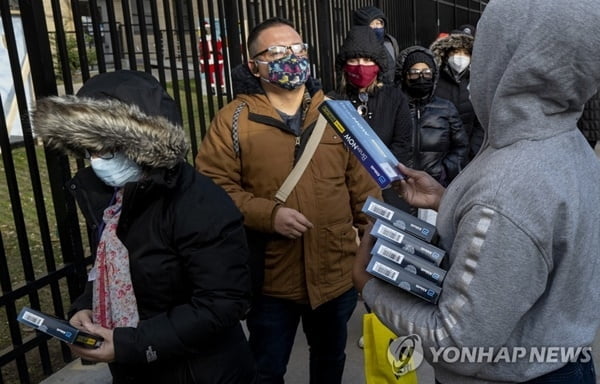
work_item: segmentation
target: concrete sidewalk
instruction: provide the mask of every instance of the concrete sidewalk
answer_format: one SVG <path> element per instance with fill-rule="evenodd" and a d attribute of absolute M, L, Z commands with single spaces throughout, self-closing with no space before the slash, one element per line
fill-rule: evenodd
<path fill-rule="evenodd" d="M 346 350 L 347 357 L 343 380 L 343 384 L 365 384 L 363 350 L 357 347 L 357 342 L 362 333 L 362 316 L 365 312 L 363 304 L 360 300 L 348 325 L 349 335 Z M 106 364 L 86 365 L 81 365 L 80 360 L 77 359 L 42 382 L 42 384 L 111 384 L 111 378 L 110 373 Z M 304 335 L 300 326 L 297 333 L 295 345 L 291 356 L 288 371 L 285 377 L 286 384 L 308 384 L 308 349 Z M 417 370 L 419 384 L 434 384 L 434 376 L 432 367 L 425 362 Z M 600 332 L 593 346 L 593 356 L 596 366 L 599 367 L 600 357 Z M 600 375 L 596 382 L 600 384 Z"/>
<path fill-rule="evenodd" d="M 363 303 L 360 301 L 349 323 L 349 336 L 346 351 L 347 357 L 343 381 L 344 384 L 365 384 L 363 351 L 357 345 L 357 341 L 362 333 L 362 316 L 365 312 Z M 42 382 L 42 384 L 111 384 L 111 378 L 110 373 L 106 364 L 86 365 L 81 365 L 80 360 L 77 359 Z M 295 345 L 293 350 L 285 379 L 287 384 L 308 384 L 308 349 L 304 335 L 299 327 Z M 417 371 L 418 379 L 420 384 L 434 384 L 434 375 L 431 367 L 425 361 Z M 593 346 L 593 355 L 597 368 L 600 361 L 600 333 Z M 600 375 L 596 383 L 600 384 Z"/>
<path fill-rule="evenodd" d="M 347 357 L 343 381 L 344 384 L 365 384 L 363 350 L 357 347 L 357 342 L 362 334 L 362 316 L 365 312 L 364 304 L 360 300 L 348 325 L 349 329 L 349 336 L 346 351 Z M 110 373 L 106 364 L 84 365 L 77 359 L 42 382 L 42 384 L 111 384 L 111 379 Z M 285 379 L 286 384 L 305 384 L 309 383 L 308 370 L 308 349 L 305 338 L 300 325 Z M 429 365 L 424 363 L 418 370 L 419 383 L 434 383 L 433 371 Z"/>

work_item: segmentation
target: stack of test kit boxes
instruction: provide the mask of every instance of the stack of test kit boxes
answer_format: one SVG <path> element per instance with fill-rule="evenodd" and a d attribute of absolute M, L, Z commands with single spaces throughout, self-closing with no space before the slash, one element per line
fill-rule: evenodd
<path fill-rule="evenodd" d="M 445 255 L 445 251 L 431 244 L 437 238 L 436 227 L 392 206 L 369 196 L 361 211 L 376 219 L 371 233 L 377 240 L 371 252 L 372 258 L 366 270 L 372 275 L 409 292 L 431 303 L 436 304 L 442 291 L 441 285 L 446 275 L 446 271 L 439 267 Z"/>

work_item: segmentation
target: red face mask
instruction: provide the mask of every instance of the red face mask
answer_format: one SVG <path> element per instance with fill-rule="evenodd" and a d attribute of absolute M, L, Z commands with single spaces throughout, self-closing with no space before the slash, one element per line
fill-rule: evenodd
<path fill-rule="evenodd" d="M 365 88 L 371 84 L 376 78 L 379 72 L 379 65 L 350 65 L 346 64 L 343 68 L 344 72 L 346 73 L 346 77 L 349 82 L 360 89 Z"/>

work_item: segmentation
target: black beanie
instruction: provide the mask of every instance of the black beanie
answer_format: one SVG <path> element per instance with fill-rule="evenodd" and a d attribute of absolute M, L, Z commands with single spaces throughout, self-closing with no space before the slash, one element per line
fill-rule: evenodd
<path fill-rule="evenodd" d="M 431 68 L 434 73 L 436 72 L 436 66 L 434 60 L 432 56 L 422 51 L 417 50 L 409 54 L 406 58 L 403 65 L 402 72 L 403 74 L 407 72 L 414 64 L 422 62 L 427 64 Z"/>
<path fill-rule="evenodd" d="M 368 26 L 373 20 L 377 19 L 381 19 L 384 23 L 384 27 L 388 26 L 387 20 L 382 10 L 376 7 L 372 6 L 367 6 L 353 11 L 353 24 L 357 26 Z"/>
<path fill-rule="evenodd" d="M 340 71 L 343 67 L 348 59 L 361 57 L 373 60 L 380 68 L 380 74 L 386 73 L 387 67 L 387 53 L 382 43 L 377 38 L 375 34 L 371 28 L 367 26 L 354 26 L 348 32 L 343 44 L 336 58 L 336 70 Z"/>
<path fill-rule="evenodd" d="M 474 26 L 469 24 L 465 24 L 460 26 L 456 29 L 451 31 L 452 34 L 462 34 L 469 35 L 473 37 L 475 37 L 475 32 L 476 30 Z"/>

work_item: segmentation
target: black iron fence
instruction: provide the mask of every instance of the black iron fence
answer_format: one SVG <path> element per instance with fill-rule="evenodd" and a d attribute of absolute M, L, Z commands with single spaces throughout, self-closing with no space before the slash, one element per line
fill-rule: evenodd
<path fill-rule="evenodd" d="M 231 69 L 246 61 L 246 36 L 253 26 L 270 16 L 281 16 L 293 21 L 308 44 L 314 75 L 321 79 L 325 89 L 334 88 L 334 58 L 351 23 L 351 10 L 367 5 L 375 5 L 384 10 L 389 21 L 388 32 L 395 36 L 402 47 L 414 44 L 428 45 L 438 33 L 466 23 L 475 24 L 487 1 L 467 0 L 217 0 L 133 0 L 45 1 L 1 0 L 0 5 L 1 26 L 0 57 L 0 147 L 2 158 L 0 179 L 0 383 L 35 382 L 73 359 L 68 348 L 20 326 L 15 317 L 23 305 L 64 317 L 70 301 L 80 293 L 86 280 L 86 270 L 91 261 L 88 249 L 88 233 L 78 213 L 75 203 L 63 190 L 65 183 L 84 162 L 46 151 L 36 139 L 30 125 L 29 112 L 37 99 L 50 95 L 75 93 L 81 84 L 96 73 L 124 68 L 141 70 L 154 74 L 173 96 L 180 107 L 192 147 L 190 161 L 194 156 L 213 116 L 232 96 Z"/>

